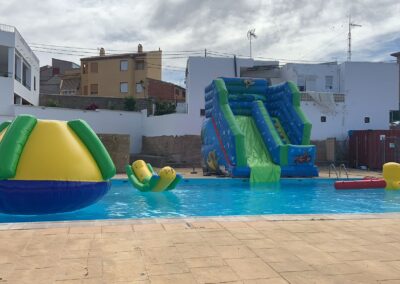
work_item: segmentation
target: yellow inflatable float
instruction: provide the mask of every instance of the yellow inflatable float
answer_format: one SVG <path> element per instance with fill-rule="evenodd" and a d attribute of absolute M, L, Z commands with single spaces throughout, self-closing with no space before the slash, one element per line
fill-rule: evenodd
<path fill-rule="evenodd" d="M 139 190 L 145 192 L 150 191 L 157 192 L 169 190 L 174 189 L 178 183 L 182 180 L 182 176 L 176 173 L 174 169 L 168 166 L 164 167 L 160 170 L 158 174 L 153 170 L 152 166 L 148 162 L 147 164 L 142 160 L 136 160 L 131 166 L 129 165 L 126 166 L 126 171 L 128 178 L 133 186 Z"/>
<path fill-rule="evenodd" d="M 400 189 L 400 164 L 394 162 L 390 162 L 383 165 L 383 178 L 385 179 L 386 183 L 386 189 L 396 190 Z"/>

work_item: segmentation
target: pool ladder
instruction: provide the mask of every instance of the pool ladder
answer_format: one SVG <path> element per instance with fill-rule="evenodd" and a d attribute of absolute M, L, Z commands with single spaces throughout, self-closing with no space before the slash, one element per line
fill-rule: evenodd
<path fill-rule="evenodd" d="M 329 165 L 329 179 L 331 176 L 331 172 L 332 170 L 335 174 L 337 179 L 339 179 L 341 177 L 342 173 L 343 170 L 346 175 L 347 179 L 349 179 L 349 177 L 348 172 L 346 167 L 343 163 L 339 165 L 339 170 L 338 172 L 336 167 L 333 163 Z"/>

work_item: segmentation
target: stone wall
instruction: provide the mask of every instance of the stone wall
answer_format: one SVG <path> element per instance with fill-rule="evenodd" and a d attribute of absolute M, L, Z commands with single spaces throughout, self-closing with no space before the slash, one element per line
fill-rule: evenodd
<path fill-rule="evenodd" d="M 141 154 L 132 156 L 132 161 L 138 159 L 143 159 L 150 163 L 154 166 L 159 167 L 169 165 L 177 167 L 199 167 L 201 164 L 201 140 L 199 135 L 185 135 L 183 136 L 168 136 L 146 137 L 142 137 L 142 150 Z"/>
<path fill-rule="evenodd" d="M 99 137 L 108 151 L 116 167 L 118 173 L 125 173 L 125 165 L 129 164 L 130 150 L 130 139 L 129 135 L 113 134 L 98 134 Z"/>
<path fill-rule="evenodd" d="M 40 95 L 39 100 L 39 105 L 41 106 L 58 107 L 76 109 L 86 109 L 94 103 L 99 109 L 120 110 L 125 110 L 125 99 L 123 98 L 102 97 L 94 96 L 57 95 L 56 95 Z M 136 99 L 135 111 L 139 111 L 145 109 L 147 109 L 149 115 L 152 114 L 152 104 L 151 100 L 145 99 Z"/>
<path fill-rule="evenodd" d="M 201 140 L 200 136 L 194 135 L 187 135 L 183 136 L 168 136 L 146 137 L 142 137 L 142 150 L 140 154 L 132 155 L 131 162 L 138 159 L 142 159 L 156 167 L 161 167 L 167 165 L 179 167 L 201 167 Z M 319 141 L 311 141 L 311 145 L 316 145 L 316 165 L 321 166 L 328 165 L 334 162 L 334 164 L 347 163 L 348 159 L 348 147 L 346 141 L 328 140 L 323 140 Z M 333 162 L 331 158 L 333 154 L 334 158 Z"/>
<path fill-rule="evenodd" d="M 311 145 L 316 145 L 316 165 L 328 165 L 332 163 L 339 164 L 343 163 L 348 164 L 348 145 L 347 141 L 340 141 L 335 139 L 331 140 L 331 138 L 326 140 L 321 140 L 311 141 Z M 333 160 L 332 155 L 334 158 Z"/>

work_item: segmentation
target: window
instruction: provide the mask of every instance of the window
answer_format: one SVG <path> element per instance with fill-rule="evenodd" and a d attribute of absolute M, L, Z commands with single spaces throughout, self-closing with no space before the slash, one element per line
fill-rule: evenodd
<path fill-rule="evenodd" d="M 15 57 L 15 69 L 14 71 L 15 75 L 15 79 L 20 82 L 21 82 L 22 73 L 21 66 L 22 68 L 21 64 L 21 61 L 20 56 L 19 58 L 16 54 Z"/>
<path fill-rule="evenodd" d="M 87 96 L 88 94 L 88 86 L 86 86 L 88 85 L 84 86 L 84 90 L 83 94 Z"/>
<path fill-rule="evenodd" d="M 120 85 L 120 93 L 128 93 L 128 83 L 126 82 L 121 82 Z"/>
<path fill-rule="evenodd" d="M 97 95 L 98 93 L 98 84 L 91 84 L 90 87 L 90 94 L 93 95 Z"/>
<path fill-rule="evenodd" d="M 326 116 L 321 116 L 321 122 L 324 122 L 322 123 L 326 122 Z"/>
<path fill-rule="evenodd" d="M 128 69 L 128 61 L 126 60 L 121 60 L 120 63 L 120 71 L 127 71 Z"/>
<path fill-rule="evenodd" d="M 333 76 L 325 76 L 325 89 L 328 90 L 332 90 L 333 88 Z"/>
<path fill-rule="evenodd" d="M 36 77 L 34 75 L 34 91 L 36 91 Z"/>
<path fill-rule="evenodd" d="M 140 83 L 136 83 L 136 93 L 143 93 L 144 89 L 143 82 L 138 82 Z"/>
<path fill-rule="evenodd" d="M 205 109 L 200 109 L 200 116 L 205 116 Z"/>
<path fill-rule="evenodd" d="M 144 70 L 144 64 L 145 66 L 144 60 L 137 60 L 136 63 L 136 70 Z"/>
<path fill-rule="evenodd" d="M 90 65 L 90 71 L 93 73 L 98 73 L 98 63 L 96 62 L 92 62 Z"/>
<path fill-rule="evenodd" d="M 370 123 L 370 117 L 364 117 L 364 123 Z"/>
<path fill-rule="evenodd" d="M 299 91 L 304 92 L 305 90 L 305 77 L 303 75 L 299 75 L 297 79 L 297 83 L 299 90 Z"/>
<path fill-rule="evenodd" d="M 88 64 L 87 63 L 83 63 L 82 66 L 82 72 L 83 74 L 87 74 L 88 70 Z"/>

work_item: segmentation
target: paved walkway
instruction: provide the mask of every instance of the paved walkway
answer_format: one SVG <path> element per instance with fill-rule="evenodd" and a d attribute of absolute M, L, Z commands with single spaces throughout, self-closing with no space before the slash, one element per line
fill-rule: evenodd
<path fill-rule="evenodd" d="M 205 219 L 163 219 L 51 223 L 4 224 L 0 226 L 0 283 L 142 283 L 185 283 L 325 283 L 400 283 L 400 215 L 396 214 L 378 215 L 336 215 L 336 220 L 328 219 L 335 215 L 296 215 L 241 217 Z M 275 218 L 281 221 L 271 221 Z"/>

